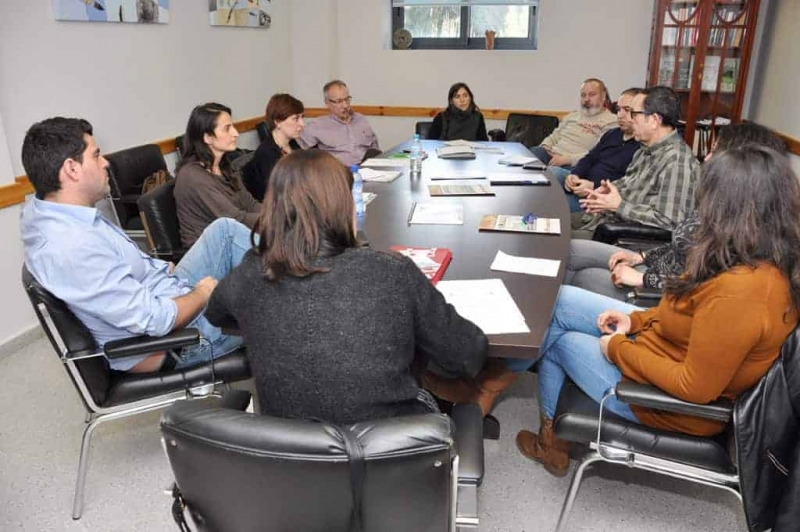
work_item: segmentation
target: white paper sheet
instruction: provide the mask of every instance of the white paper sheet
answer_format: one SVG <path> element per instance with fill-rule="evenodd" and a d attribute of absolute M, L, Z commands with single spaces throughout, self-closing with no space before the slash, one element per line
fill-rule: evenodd
<path fill-rule="evenodd" d="M 503 154 L 504 152 L 502 148 L 498 146 L 493 146 L 485 143 L 481 143 L 473 141 L 462 140 L 457 140 L 447 141 L 443 143 L 447 146 L 455 146 L 470 147 L 476 150 L 481 150 L 488 153 L 496 153 Z"/>
<path fill-rule="evenodd" d="M 492 184 L 502 184 L 526 182 L 537 184 L 544 184 L 549 183 L 548 178 L 543 173 L 535 172 L 521 172 L 517 173 L 490 173 L 486 176 Z"/>
<path fill-rule="evenodd" d="M 395 170 L 376 170 L 369 168 L 363 167 L 358 170 L 364 182 L 379 182 L 388 183 L 393 181 L 399 177 L 402 173 L 402 172 Z"/>
<path fill-rule="evenodd" d="M 463 225 L 463 206 L 460 204 L 437 202 L 432 203 L 415 203 L 408 222 L 410 224 L 438 224 Z"/>
<path fill-rule="evenodd" d="M 441 281 L 435 286 L 444 296 L 447 302 L 453 305 L 458 313 L 463 317 L 471 321 L 481 328 L 485 334 L 498 334 L 529 333 L 530 331 L 521 312 L 502 280 L 498 279 L 487 279 L 483 280 L 469 280 Z"/>
<path fill-rule="evenodd" d="M 363 192 L 363 199 L 365 208 L 377 197 L 377 193 Z"/>
<path fill-rule="evenodd" d="M 521 166 L 530 163 L 536 162 L 539 160 L 535 157 L 525 156 L 519 155 L 515 155 L 504 158 L 498 160 L 498 164 L 504 164 L 510 166 Z"/>
<path fill-rule="evenodd" d="M 519 257 L 506 254 L 498 250 L 496 257 L 490 267 L 491 270 L 551 277 L 557 277 L 561 260 L 541 259 L 525 257 Z"/>
<path fill-rule="evenodd" d="M 401 168 L 409 166 L 409 159 L 405 158 L 373 158 L 365 160 L 361 165 L 362 167 L 385 168 Z"/>

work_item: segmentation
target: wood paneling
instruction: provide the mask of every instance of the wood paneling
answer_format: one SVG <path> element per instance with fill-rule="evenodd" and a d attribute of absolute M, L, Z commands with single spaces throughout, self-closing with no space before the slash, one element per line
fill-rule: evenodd
<path fill-rule="evenodd" d="M 365 106 L 353 106 L 355 111 L 368 116 L 432 118 L 443 108 L 435 107 Z M 0 186 L 0 208 L 24 202 L 26 195 L 34 192 L 26 176 L 15 177 L 15 184 Z M 570 111 L 522 110 L 496 109 L 481 108 L 481 111 L 486 119 L 499 120 L 505 120 L 510 113 L 517 113 L 556 116 L 560 119 L 567 115 Z M 250 118 L 235 122 L 235 126 L 240 133 L 254 130 L 263 117 L 259 116 Z M 800 157 L 800 140 L 791 136 L 781 133 L 777 133 L 787 144 L 789 152 Z M 164 154 L 175 152 L 175 138 L 155 141 Z M 310 117 L 325 116 L 328 112 L 327 108 L 305 108 L 305 116 Z"/>

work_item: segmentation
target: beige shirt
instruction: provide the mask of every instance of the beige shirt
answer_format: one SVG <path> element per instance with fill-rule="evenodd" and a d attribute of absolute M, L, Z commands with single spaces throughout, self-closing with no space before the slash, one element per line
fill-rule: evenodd
<path fill-rule="evenodd" d="M 557 129 L 550 135 L 542 141 L 540 145 L 549 149 L 557 154 L 567 156 L 570 160 L 570 164 L 574 166 L 597 142 L 605 131 L 618 126 L 616 116 L 606 109 L 594 116 L 588 116 L 581 110 L 571 113 L 562 119 Z"/>

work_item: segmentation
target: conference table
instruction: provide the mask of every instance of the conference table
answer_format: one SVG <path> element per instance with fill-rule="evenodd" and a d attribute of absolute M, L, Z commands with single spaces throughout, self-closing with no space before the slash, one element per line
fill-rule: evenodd
<path fill-rule="evenodd" d="M 414 247 L 442 247 L 451 249 L 453 256 L 442 280 L 502 279 L 524 317 L 530 332 L 522 334 L 498 334 L 489 336 L 490 348 L 488 355 L 498 357 L 537 358 L 541 342 L 548 327 L 569 256 L 570 218 L 564 192 L 555 180 L 550 176 L 550 186 L 492 186 L 496 196 L 469 196 L 429 197 L 428 188 L 432 176 L 463 174 L 516 174 L 534 172 L 498 164 L 499 159 L 515 155 L 533 156 L 523 144 L 508 142 L 487 142 L 481 144 L 502 149 L 504 154 L 476 150 L 477 157 L 472 160 L 439 159 L 435 149 L 445 144 L 441 141 L 423 140 L 423 149 L 429 156 L 422 162 L 422 173 L 412 178 L 408 167 L 403 168 L 403 174 L 391 183 L 364 181 L 364 191 L 378 195 L 367 207 L 362 229 L 372 249 L 385 250 L 394 245 Z M 530 212 L 541 218 L 558 218 L 561 222 L 561 235 L 552 235 L 483 231 L 478 230 L 479 221 L 486 214 L 524 215 Z M 414 202 L 451 202 L 463 205 L 464 225 L 421 225 L 408 223 L 409 213 Z M 556 278 L 490 270 L 498 250 L 513 256 L 561 260 Z M 411 140 L 385 151 L 380 157 L 388 157 L 410 148 Z"/>

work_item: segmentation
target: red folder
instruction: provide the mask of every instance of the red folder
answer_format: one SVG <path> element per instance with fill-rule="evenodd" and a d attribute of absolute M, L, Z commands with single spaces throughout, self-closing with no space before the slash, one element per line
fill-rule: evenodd
<path fill-rule="evenodd" d="M 432 248 L 399 246 L 391 246 L 389 249 L 411 258 L 414 262 L 432 283 L 435 284 L 442 278 L 446 269 L 452 258 L 452 251 L 446 248 Z"/>

